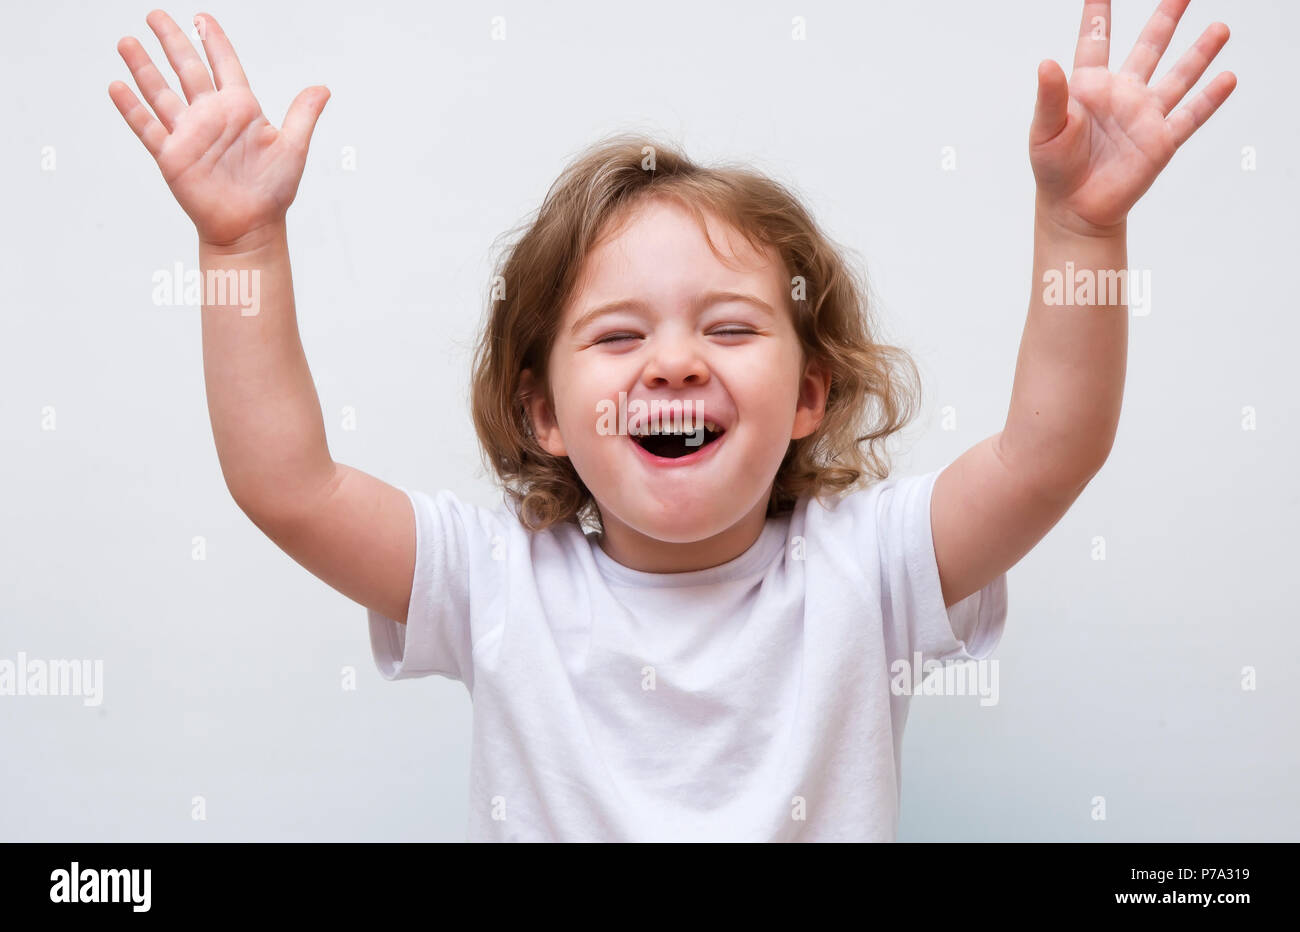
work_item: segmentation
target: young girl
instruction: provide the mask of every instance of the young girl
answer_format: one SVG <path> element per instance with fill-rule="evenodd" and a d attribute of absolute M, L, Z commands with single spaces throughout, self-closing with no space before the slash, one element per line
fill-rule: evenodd
<path fill-rule="evenodd" d="M 1041 63 L 1029 145 L 1037 189 L 1033 288 L 1006 426 L 939 471 L 890 479 L 883 442 L 912 417 L 915 373 L 905 353 L 873 341 L 861 284 L 790 191 L 750 170 L 702 167 L 655 141 L 619 135 L 592 148 L 565 171 L 500 265 L 474 366 L 472 408 L 480 444 L 507 494 L 504 509 L 476 508 L 444 489 L 433 494 L 397 488 L 330 458 L 318 400 L 297 333 L 285 222 L 328 90 L 303 90 L 278 131 L 262 115 L 228 39 L 210 15 L 196 17 L 212 77 L 182 31 L 160 10 L 147 17 L 180 81 L 185 100 L 172 91 L 134 38 L 118 46 L 152 112 L 120 81 L 108 90 L 196 227 L 206 281 L 256 271 L 261 289 L 255 313 L 204 300 L 202 331 L 207 398 L 222 471 L 233 498 L 259 528 L 309 571 L 367 608 L 375 661 L 388 679 L 438 674 L 465 682 L 474 705 L 469 838 L 473 840 L 892 840 L 897 830 L 901 743 L 909 690 L 895 688 L 900 666 L 989 656 L 1006 620 L 1006 573 L 1062 516 L 1106 459 L 1117 427 L 1124 381 L 1128 308 L 1124 292 L 1074 283 L 1115 280 L 1126 268 L 1126 215 L 1178 148 L 1224 101 L 1236 83 L 1226 71 L 1177 110 L 1229 36 L 1216 22 L 1162 80 L 1148 84 L 1188 0 L 1163 0 L 1119 72 L 1109 72 L 1110 3 L 1086 2 L 1071 79 L 1051 60 Z"/>

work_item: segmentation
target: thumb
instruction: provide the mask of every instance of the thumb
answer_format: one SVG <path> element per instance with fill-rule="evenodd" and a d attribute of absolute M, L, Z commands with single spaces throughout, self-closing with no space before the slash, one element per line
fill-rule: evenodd
<path fill-rule="evenodd" d="M 1067 79 L 1062 69 L 1055 61 L 1049 59 L 1041 62 L 1038 67 L 1038 90 L 1035 110 L 1030 133 L 1030 144 L 1036 145 L 1046 142 L 1058 135 L 1065 126 L 1068 118 L 1069 87 Z"/>
<path fill-rule="evenodd" d="M 281 130 L 290 141 L 305 151 L 309 144 L 315 125 L 330 95 L 328 88 L 321 86 L 314 86 L 305 89 L 298 94 L 291 104 L 284 121 Z"/>

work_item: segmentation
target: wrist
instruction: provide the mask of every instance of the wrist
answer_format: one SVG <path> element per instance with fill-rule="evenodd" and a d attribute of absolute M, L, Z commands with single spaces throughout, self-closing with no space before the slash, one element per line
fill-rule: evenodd
<path fill-rule="evenodd" d="M 1043 196 L 1040 192 L 1035 202 L 1035 221 L 1039 228 L 1052 235 L 1101 241 L 1123 240 L 1126 236 L 1127 228 L 1127 219 L 1122 219 L 1118 223 L 1107 225 L 1098 225 L 1082 218 L 1072 211 Z"/>
<path fill-rule="evenodd" d="M 207 255 L 232 256 L 251 254 L 287 242 L 287 228 L 285 218 L 281 217 L 254 228 L 231 239 L 216 239 L 206 238 L 200 233 L 199 240 L 200 251 Z"/>

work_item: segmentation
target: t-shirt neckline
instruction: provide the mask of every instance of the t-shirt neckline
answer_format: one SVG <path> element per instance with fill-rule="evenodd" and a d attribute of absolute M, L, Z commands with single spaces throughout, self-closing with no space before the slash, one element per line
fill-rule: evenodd
<path fill-rule="evenodd" d="M 783 548 L 788 526 L 788 514 L 774 518 L 768 518 L 760 535 L 747 550 L 732 560 L 714 567 L 699 570 L 671 573 L 655 573 L 636 570 L 617 562 L 605 552 L 598 542 L 596 533 L 587 534 L 587 538 L 596 566 L 606 579 L 623 586 L 643 588 L 675 588 L 704 585 L 731 581 L 749 575 L 771 563 Z"/>

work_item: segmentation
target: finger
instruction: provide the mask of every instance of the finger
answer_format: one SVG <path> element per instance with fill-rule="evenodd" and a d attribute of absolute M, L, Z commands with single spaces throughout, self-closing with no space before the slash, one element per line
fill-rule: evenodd
<path fill-rule="evenodd" d="M 196 16 L 195 20 L 208 60 L 211 64 L 217 90 L 228 85 L 237 85 L 248 86 L 248 81 L 233 47 L 224 31 L 210 14 L 203 13 Z"/>
<path fill-rule="evenodd" d="M 1161 80 L 1153 89 L 1163 114 L 1167 116 L 1197 82 L 1229 38 L 1230 32 L 1224 23 L 1213 23 L 1202 35 L 1195 44 Z"/>
<path fill-rule="evenodd" d="M 1069 94 L 1068 81 L 1062 69 L 1055 61 L 1045 60 L 1038 66 L 1038 90 L 1034 116 L 1031 124 L 1030 145 L 1038 145 L 1055 137 L 1067 125 Z"/>
<path fill-rule="evenodd" d="M 1163 0 L 1143 29 L 1133 49 L 1118 72 L 1139 77 L 1143 83 L 1149 82 L 1161 57 L 1167 49 L 1178 23 L 1190 0 Z"/>
<path fill-rule="evenodd" d="M 330 96 L 329 90 L 321 85 L 305 89 L 296 96 L 287 113 L 281 130 L 289 140 L 301 149 L 306 150 L 318 118 Z"/>
<path fill-rule="evenodd" d="M 129 68 L 143 96 L 149 103 L 168 132 L 172 131 L 186 104 L 169 86 L 140 43 L 133 37 L 126 37 L 119 41 L 117 49 Z"/>
<path fill-rule="evenodd" d="M 1166 121 L 1173 130 L 1176 146 L 1181 146 L 1202 125 L 1206 122 L 1226 99 L 1236 86 L 1236 76 L 1231 72 L 1226 71 L 1221 73 L 1199 94 L 1168 117 Z"/>
<path fill-rule="evenodd" d="M 1074 70 L 1085 67 L 1107 67 L 1109 59 L 1110 33 L 1110 0 L 1087 0 L 1084 5 L 1081 25 L 1073 65 Z"/>
<path fill-rule="evenodd" d="M 167 58 L 180 81 L 186 100 L 191 103 L 202 94 L 215 92 L 208 70 L 188 38 L 165 12 L 155 9 L 145 19 L 161 43 Z"/>
<path fill-rule="evenodd" d="M 114 81 L 109 86 L 110 96 L 119 111 L 153 157 L 158 158 L 162 146 L 168 135 L 168 131 L 163 125 L 136 96 L 124 82 Z"/>

